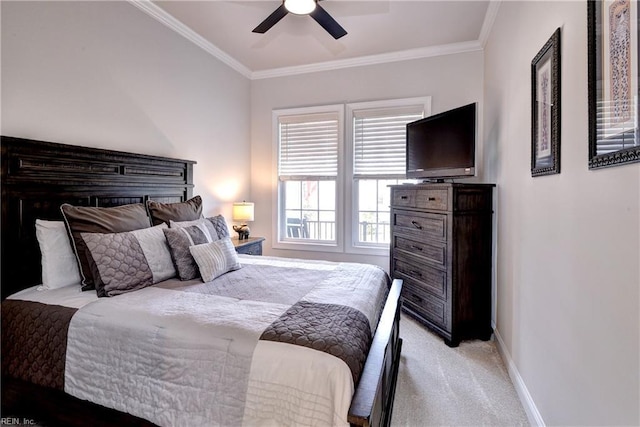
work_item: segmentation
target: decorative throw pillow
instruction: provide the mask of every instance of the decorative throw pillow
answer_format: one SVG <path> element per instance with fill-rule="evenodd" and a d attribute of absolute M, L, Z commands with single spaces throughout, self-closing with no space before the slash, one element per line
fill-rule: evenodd
<path fill-rule="evenodd" d="M 227 223 L 225 219 L 222 215 L 215 215 L 217 216 L 207 218 L 213 225 L 217 232 L 220 239 L 231 237 Z"/>
<path fill-rule="evenodd" d="M 147 201 L 146 205 L 153 225 L 157 225 L 163 223 L 170 224 L 170 221 L 185 221 L 196 220 L 202 217 L 202 198 L 198 195 L 184 202 L 172 203 L 163 203 L 151 200 Z"/>
<path fill-rule="evenodd" d="M 229 238 L 225 238 L 214 242 L 191 246 L 189 249 L 198 266 L 203 281 L 207 282 L 211 281 L 217 277 L 230 271 L 236 270 L 241 267 L 237 254 Z"/>
<path fill-rule="evenodd" d="M 42 284 L 44 289 L 54 289 L 74 284 L 80 284 L 81 280 L 77 262 L 71 246 L 64 222 L 62 221 L 52 221 L 37 219 L 35 223 L 36 235 L 39 245 L 41 253 L 42 279 Z"/>
<path fill-rule="evenodd" d="M 200 219 L 191 221 L 170 221 L 170 228 L 176 228 L 185 227 L 199 224 L 206 223 L 208 229 L 211 225 L 215 233 L 221 239 L 226 237 L 230 237 L 230 233 L 225 219 L 222 215 L 217 215 L 217 216 L 205 218 Z"/>
<path fill-rule="evenodd" d="M 94 283 L 87 257 L 86 245 L 80 233 L 115 233 L 126 232 L 150 227 L 145 206 L 140 203 L 105 208 L 99 207 L 81 207 L 63 204 L 61 210 L 78 264 L 82 280 L 82 290 L 94 289 Z"/>
<path fill-rule="evenodd" d="M 167 227 L 165 223 L 157 226 L 130 232 L 105 234 L 101 233 L 81 233 L 81 237 L 85 241 L 88 251 L 88 259 L 91 266 L 96 289 L 98 296 L 112 296 L 136 290 L 170 278 L 175 276 L 175 270 L 163 231 Z"/>
<path fill-rule="evenodd" d="M 170 228 L 185 228 L 193 226 L 197 226 L 204 232 L 208 239 L 208 241 L 214 241 L 219 239 L 217 231 L 211 221 L 205 218 L 202 218 L 197 220 L 176 222 L 177 221 L 170 221 Z"/>
<path fill-rule="evenodd" d="M 198 268 L 190 252 L 189 247 L 195 245 L 217 241 L 217 236 L 214 238 L 204 223 L 184 227 L 164 229 L 164 231 L 174 265 L 181 280 L 189 280 L 198 277 Z"/>

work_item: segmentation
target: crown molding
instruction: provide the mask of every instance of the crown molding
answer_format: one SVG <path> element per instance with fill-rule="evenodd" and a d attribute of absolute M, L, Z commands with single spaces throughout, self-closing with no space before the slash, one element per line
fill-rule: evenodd
<path fill-rule="evenodd" d="M 192 30 L 180 21 L 175 18 L 159 7 L 153 4 L 151 0 L 126 0 L 131 4 L 158 21 L 184 37 L 210 54 L 238 72 L 242 75 L 250 79 L 252 74 L 251 70 Z"/>
<path fill-rule="evenodd" d="M 387 63 L 432 57 L 483 50 L 478 40 L 437 46 L 413 49 L 395 52 L 340 60 L 336 60 L 304 65 L 256 71 L 251 74 L 251 79 L 253 80 L 287 76 L 323 71 Z"/>
<path fill-rule="evenodd" d="M 149 0 L 126 0 L 131 4 L 201 48 L 230 67 L 251 80 L 264 79 L 363 66 L 380 64 L 456 54 L 483 50 L 499 7 L 502 0 L 491 0 L 486 13 L 479 39 L 472 41 L 420 48 L 382 54 L 374 55 L 295 66 L 253 71 L 222 50 L 208 41 L 181 22 Z"/>
<path fill-rule="evenodd" d="M 492 29 L 499 9 L 502 2 L 502 0 L 490 0 L 490 2 L 486 12 L 485 17 L 478 41 L 479 41 L 483 49 L 486 45 L 487 41 Z"/>

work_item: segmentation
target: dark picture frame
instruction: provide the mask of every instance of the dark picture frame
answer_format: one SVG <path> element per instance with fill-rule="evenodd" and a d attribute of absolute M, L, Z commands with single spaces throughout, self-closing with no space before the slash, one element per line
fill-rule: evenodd
<path fill-rule="evenodd" d="M 531 65 L 531 75 L 532 89 L 531 96 L 532 130 L 531 153 L 531 173 L 532 177 L 560 173 L 560 133 L 561 103 L 560 90 L 561 86 L 560 51 L 560 39 L 561 29 L 558 28 L 533 59 Z"/>
<path fill-rule="evenodd" d="M 588 65 L 589 153 L 588 162 L 589 170 L 620 165 L 640 161 L 640 133 L 638 129 L 639 114 L 638 101 L 640 86 L 640 74 L 638 61 L 640 46 L 640 27 L 638 23 L 638 3 L 630 0 L 591 0 L 587 2 L 588 23 Z M 632 31 L 635 23 L 636 31 Z"/>

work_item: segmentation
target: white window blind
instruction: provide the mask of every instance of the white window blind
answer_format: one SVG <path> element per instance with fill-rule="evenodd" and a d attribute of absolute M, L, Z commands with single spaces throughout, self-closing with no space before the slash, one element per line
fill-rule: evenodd
<path fill-rule="evenodd" d="M 424 117 L 424 105 L 415 106 L 359 110 L 353 112 L 354 178 L 404 178 L 406 169 L 406 124 Z"/>
<path fill-rule="evenodd" d="M 339 117 L 337 113 L 323 113 L 307 115 L 287 116 L 279 118 L 279 177 L 281 181 L 292 180 L 301 180 L 309 178 L 318 179 L 332 179 L 338 175 L 338 161 Z"/>

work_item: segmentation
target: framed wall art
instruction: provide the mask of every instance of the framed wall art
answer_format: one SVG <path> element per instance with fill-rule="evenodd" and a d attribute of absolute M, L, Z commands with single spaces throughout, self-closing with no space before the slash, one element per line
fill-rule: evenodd
<path fill-rule="evenodd" d="M 560 114 L 561 110 L 560 95 L 560 28 L 558 28 L 533 59 L 531 64 L 532 86 L 532 131 L 531 154 L 531 171 L 532 177 L 560 173 Z"/>
<path fill-rule="evenodd" d="M 640 136 L 638 128 L 639 114 L 638 104 L 639 78 L 638 61 L 639 53 L 638 2 L 631 0 L 610 0 L 594 1 L 587 1 L 588 23 L 588 91 L 589 113 L 589 168 L 593 169 L 618 165 L 640 161 Z"/>

